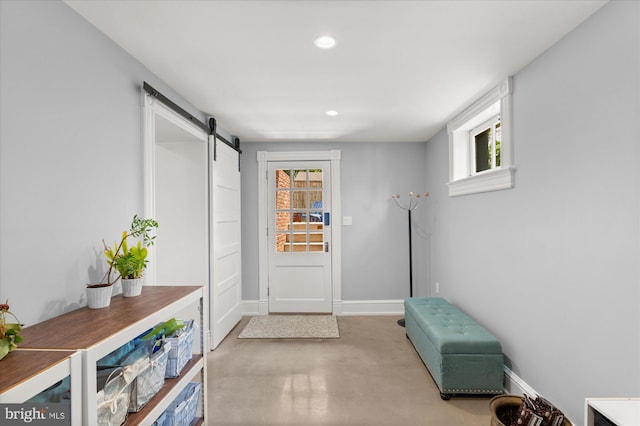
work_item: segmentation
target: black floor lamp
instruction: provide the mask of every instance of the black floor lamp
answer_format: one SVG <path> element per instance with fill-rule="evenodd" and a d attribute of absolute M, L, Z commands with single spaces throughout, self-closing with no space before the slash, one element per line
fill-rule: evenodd
<path fill-rule="evenodd" d="M 392 197 L 397 206 L 408 212 L 408 230 L 409 252 L 409 297 L 413 297 L 413 284 L 412 261 L 412 222 L 411 213 L 423 204 L 426 199 L 429 195 L 427 191 L 422 198 L 420 193 L 417 193 L 409 192 L 407 201 L 401 201 L 401 197 L 400 194 L 393 194 Z M 405 327 L 405 318 L 398 320 L 398 325 Z"/>

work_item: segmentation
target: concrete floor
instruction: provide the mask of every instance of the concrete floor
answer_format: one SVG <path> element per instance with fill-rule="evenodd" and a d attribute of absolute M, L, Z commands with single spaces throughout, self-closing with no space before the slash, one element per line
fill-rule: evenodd
<path fill-rule="evenodd" d="M 216 350 L 208 354 L 208 412 L 210 425 L 370 425 L 485 426 L 490 425 L 489 402 L 491 397 L 457 397 L 447 401 L 441 400 L 437 387 L 400 326 L 396 322 L 400 317 L 384 316 L 338 317 L 341 338 L 337 339 L 240 339 L 236 338 L 250 318 L 245 317 Z"/>

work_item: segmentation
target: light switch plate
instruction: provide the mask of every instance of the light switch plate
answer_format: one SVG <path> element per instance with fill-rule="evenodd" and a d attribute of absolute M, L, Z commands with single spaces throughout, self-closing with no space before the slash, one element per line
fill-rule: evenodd
<path fill-rule="evenodd" d="M 343 216 L 343 226 L 351 226 L 352 224 L 352 217 L 350 216 Z"/>

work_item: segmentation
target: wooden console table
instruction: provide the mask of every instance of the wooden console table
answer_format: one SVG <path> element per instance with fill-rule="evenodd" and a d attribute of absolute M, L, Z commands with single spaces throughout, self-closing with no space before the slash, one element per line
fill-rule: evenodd
<path fill-rule="evenodd" d="M 200 348 L 193 348 L 198 352 L 182 371 L 180 377 L 173 379 L 166 379 L 164 388 L 139 412 L 129 414 L 127 425 L 151 425 L 180 393 L 191 380 L 202 382 L 201 400 L 200 405 L 202 409 L 200 423 L 206 423 L 207 416 L 206 389 L 206 364 L 204 356 L 207 346 L 203 317 L 204 301 L 204 292 L 202 286 L 144 286 L 141 296 L 128 298 L 119 295 L 112 298 L 110 306 L 106 308 L 93 310 L 85 307 L 59 316 L 24 329 L 22 333 L 24 339 L 20 346 L 22 352 L 29 350 L 48 351 L 54 350 L 67 351 L 78 351 L 81 356 L 82 425 L 97 425 L 97 394 L 96 363 L 99 359 L 160 323 L 166 321 L 187 307 L 197 304 L 200 311 L 199 325 L 200 334 Z"/>

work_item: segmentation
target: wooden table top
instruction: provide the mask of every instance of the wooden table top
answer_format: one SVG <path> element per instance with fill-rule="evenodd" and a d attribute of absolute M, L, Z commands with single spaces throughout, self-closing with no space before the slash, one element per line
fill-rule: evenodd
<path fill-rule="evenodd" d="M 117 331 L 127 327 L 143 319 L 177 300 L 194 292 L 203 290 L 201 286 L 144 286 L 141 296 L 125 298 L 121 295 L 114 296 L 109 307 L 98 309 L 81 308 L 61 315 L 29 327 L 24 328 L 21 334 L 24 340 L 20 343 L 19 348 L 38 349 L 61 349 L 74 350 L 87 349 L 117 333 Z"/>
<path fill-rule="evenodd" d="M 10 353 L 0 361 L 0 394 L 18 385 L 69 358 L 75 352 L 71 351 L 45 351 L 23 350 L 18 349 Z"/>

